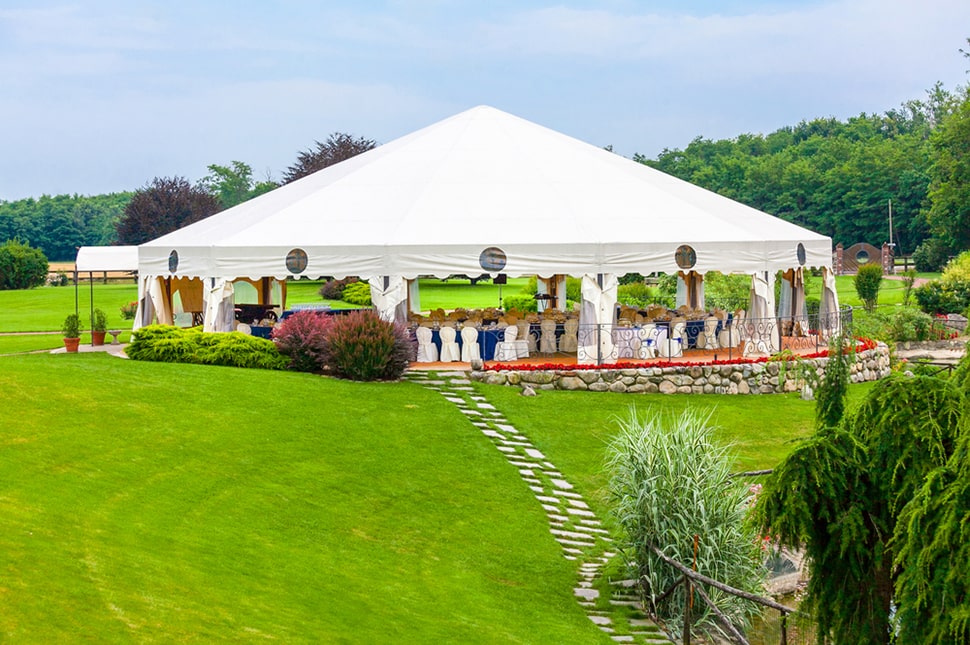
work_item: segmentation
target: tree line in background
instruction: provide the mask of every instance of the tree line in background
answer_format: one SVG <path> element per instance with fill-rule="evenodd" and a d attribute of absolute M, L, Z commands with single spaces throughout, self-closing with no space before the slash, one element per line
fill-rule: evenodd
<path fill-rule="evenodd" d="M 914 254 L 920 270 L 938 270 L 948 257 L 970 247 L 970 92 L 964 87 L 953 94 L 937 84 L 923 101 L 914 100 L 884 114 L 862 114 L 844 121 L 833 119 L 814 119 L 764 135 L 745 134 L 729 140 L 694 139 L 685 149 L 664 150 L 654 161 L 635 154 L 637 161 L 822 234 L 845 246 L 864 241 L 878 246 L 890 241 L 889 206 L 891 200 L 893 220 L 892 238 L 898 256 Z"/>
<path fill-rule="evenodd" d="M 233 160 L 229 165 L 211 164 L 208 168 L 209 173 L 195 184 L 182 177 L 155 178 L 136 191 L 93 196 L 63 195 L 0 202 L 0 241 L 13 240 L 39 250 L 51 261 L 74 261 L 78 247 L 119 244 L 139 244 L 261 195 L 281 185 L 269 179 L 257 180 L 250 165 Z M 323 168 L 375 147 L 376 141 L 335 132 L 327 140 L 299 153 L 296 162 L 283 173 L 282 185 L 297 180 Z"/>
<path fill-rule="evenodd" d="M 919 270 L 939 270 L 948 258 L 970 247 L 970 86 L 950 92 L 937 83 L 923 100 L 913 100 L 883 114 L 864 114 L 842 121 L 833 118 L 809 120 L 768 134 L 744 134 L 732 139 L 714 141 L 698 137 L 683 150 L 666 148 L 654 161 L 636 153 L 634 160 L 820 233 L 848 246 L 861 241 L 877 245 L 890 241 L 889 203 L 893 212 L 892 238 L 898 255 L 914 255 Z M 0 240 L 16 239 L 42 250 L 50 260 L 73 260 L 78 245 L 139 244 L 262 194 L 280 185 L 269 179 L 257 181 L 249 164 L 234 160 L 228 165 L 209 165 L 209 173 L 194 185 L 182 177 L 156 178 L 134 192 L 85 197 L 65 195 L 0 203 Z M 296 162 L 283 173 L 282 185 L 298 179 L 377 146 L 376 141 L 337 132 L 298 155 Z"/>

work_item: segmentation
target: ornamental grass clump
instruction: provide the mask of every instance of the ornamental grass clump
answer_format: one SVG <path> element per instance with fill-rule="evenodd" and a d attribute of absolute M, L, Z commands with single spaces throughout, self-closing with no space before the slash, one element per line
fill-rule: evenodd
<path fill-rule="evenodd" d="M 361 381 L 399 379 L 416 355 L 416 346 L 405 328 L 401 325 L 384 321 L 373 311 L 360 311 L 334 317 L 327 334 L 325 353 L 325 360 L 328 370 L 336 376 Z"/>
<path fill-rule="evenodd" d="M 728 449 L 714 442 L 710 415 L 688 409 L 678 416 L 656 412 L 640 417 L 632 409 L 628 419 L 620 422 L 620 431 L 609 448 L 610 485 L 613 513 L 626 533 L 620 546 L 638 581 L 646 605 L 670 630 L 682 629 L 688 594 L 682 584 L 669 594 L 664 595 L 683 575 L 660 559 L 653 551 L 653 547 L 689 567 L 694 561 L 694 535 L 698 536 L 697 572 L 751 593 L 761 593 L 766 570 L 756 527 L 747 519 L 752 496 L 746 483 L 731 477 L 732 457 Z M 721 611 L 742 631 L 759 609 L 754 604 L 712 588 L 704 588 Z M 723 634 L 714 614 L 696 596 L 692 616 L 693 632 L 705 634 Z"/>
<path fill-rule="evenodd" d="M 284 319 L 273 329 L 272 339 L 280 353 L 289 358 L 289 369 L 304 372 L 320 372 L 324 369 L 327 334 L 334 319 L 330 316 L 311 311 L 300 311 Z"/>

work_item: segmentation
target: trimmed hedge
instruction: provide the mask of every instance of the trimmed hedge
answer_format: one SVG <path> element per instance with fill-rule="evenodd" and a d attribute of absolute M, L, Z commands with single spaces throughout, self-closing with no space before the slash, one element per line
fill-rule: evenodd
<path fill-rule="evenodd" d="M 184 363 L 266 369 L 286 369 L 290 359 L 280 354 L 272 341 L 236 332 L 224 333 L 205 333 L 197 329 L 183 329 L 166 325 L 149 325 L 134 332 L 131 342 L 125 351 L 129 358 L 137 360 Z"/>

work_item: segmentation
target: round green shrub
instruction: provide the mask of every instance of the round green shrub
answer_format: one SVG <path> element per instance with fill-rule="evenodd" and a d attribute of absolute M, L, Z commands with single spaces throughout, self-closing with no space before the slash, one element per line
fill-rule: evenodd
<path fill-rule="evenodd" d="M 893 342 L 904 342 L 938 340 L 947 338 L 952 331 L 928 314 L 911 307 L 893 307 L 870 312 L 857 312 L 853 320 L 853 334 L 860 336 Z"/>
<path fill-rule="evenodd" d="M 970 283 L 970 251 L 965 251 L 945 265 L 941 278 L 944 283 Z"/>
<path fill-rule="evenodd" d="M 0 248 L 0 290 L 13 290 L 28 289 L 44 285 L 47 279 L 49 264 L 42 251 L 31 247 L 15 239 L 6 241 Z"/>
<path fill-rule="evenodd" d="M 506 311 L 514 309 L 524 312 L 537 312 L 537 302 L 532 295 L 520 293 L 506 296 L 503 299 L 503 306 Z"/>
<path fill-rule="evenodd" d="M 631 282 L 624 284 L 619 284 L 617 291 L 617 299 L 619 303 L 634 307 L 643 308 L 657 301 L 657 295 L 656 291 L 642 282 Z"/>
<path fill-rule="evenodd" d="M 873 311 L 878 301 L 878 295 L 883 273 L 881 265 L 873 263 L 861 265 L 858 271 L 854 278 L 854 284 L 858 297 L 862 300 L 867 311 Z"/>
<path fill-rule="evenodd" d="M 928 238 L 921 244 L 915 250 L 912 257 L 917 271 L 922 272 L 939 272 L 948 260 L 950 253 L 950 248 L 948 244 L 938 238 Z"/>
<path fill-rule="evenodd" d="M 326 281 L 319 290 L 319 293 L 324 300 L 343 300 L 343 291 L 350 283 L 358 282 L 357 278 L 345 278 L 343 279 L 331 279 Z"/>
<path fill-rule="evenodd" d="M 342 293 L 342 300 L 351 304 L 362 306 L 371 306 L 372 304 L 370 293 L 370 283 L 357 281 L 346 285 Z"/>
<path fill-rule="evenodd" d="M 966 310 L 970 304 L 970 282 L 945 282 L 941 280 L 934 280 L 915 289 L 913 293 L 917 303 L 924 312 L 932 314 L 960 313 Z"/>

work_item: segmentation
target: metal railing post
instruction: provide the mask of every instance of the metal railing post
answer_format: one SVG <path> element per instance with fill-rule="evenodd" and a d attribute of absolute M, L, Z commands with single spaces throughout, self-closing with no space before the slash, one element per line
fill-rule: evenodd
<path fill-rule="evenodd" d="M 597 367 L 598 366 L 602 365 L 602 341 L 601 337 L 602 331 L 602 325 L 598 324 L 596 326 Z"/>

